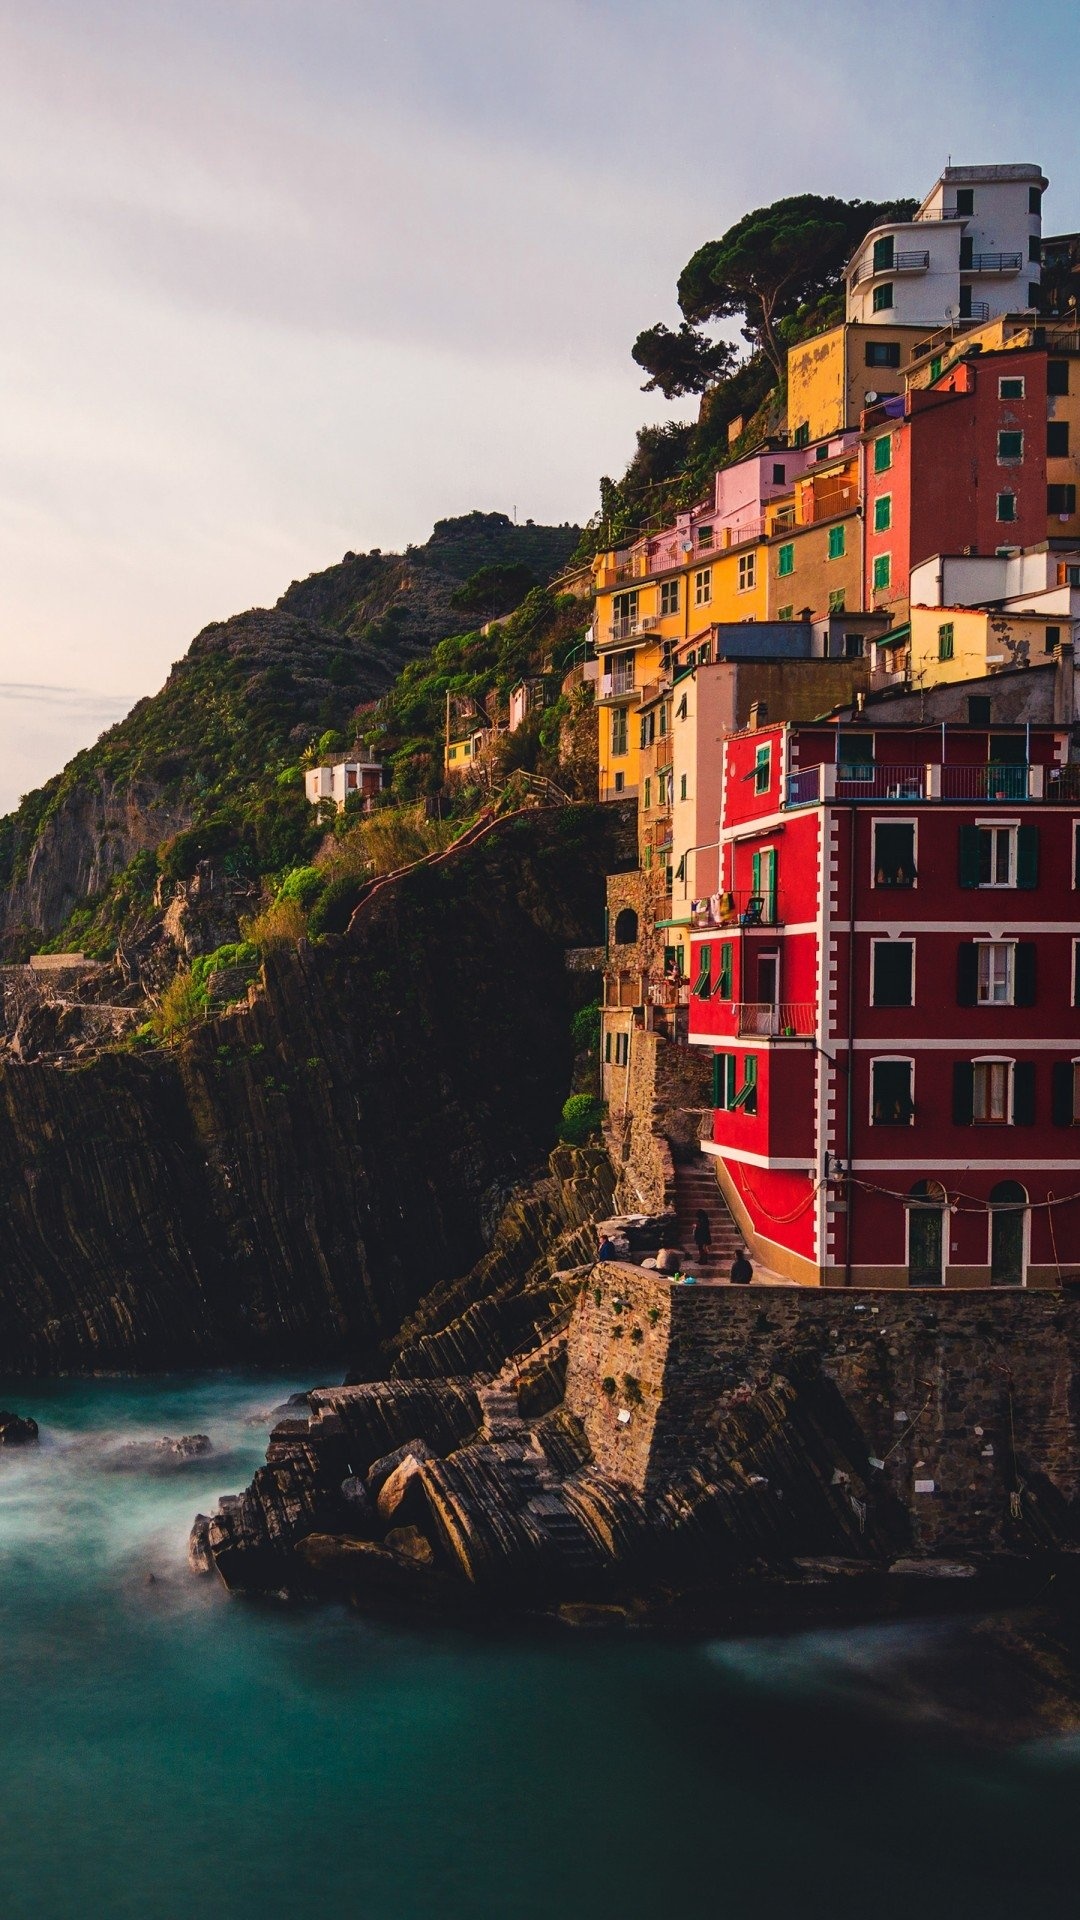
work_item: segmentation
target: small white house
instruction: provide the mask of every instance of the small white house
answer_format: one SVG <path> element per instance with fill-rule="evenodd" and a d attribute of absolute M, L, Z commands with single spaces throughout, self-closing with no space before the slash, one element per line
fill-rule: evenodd
<path fill-rule="evenodd" d="M 304 771 L 305 791 L 308 802 L 314 805 L 332 799 L 340 813 L 350 798 L 359 796 L 366 812 L 385 783 L 385 770 L 382 764 L 372 760 L 361 759 L 353 755 L 345 755 Z"/>

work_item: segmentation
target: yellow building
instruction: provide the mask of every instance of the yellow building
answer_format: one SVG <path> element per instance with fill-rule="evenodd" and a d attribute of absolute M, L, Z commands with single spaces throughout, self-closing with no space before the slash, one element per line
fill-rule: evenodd
<path fill-rule="evenodd" d="M 904 377 L 916 346 L 926 338 L 925 327 L 843 323 L 790 349 L 787 356 L 788 415 L 790 442 L 794 447 L 813 443 L 857 424 L 870 392 L 879 398 L 904 391 Z"/>
<path fill-rule="evenodd" d="M 790 500 L 772 504 L 766 512 L 769 537 L 765 556 L 768 576 L 766 619 L 786 620 L 862 611 L 863 575 L 862 524 L 859 496 L 859 456 L 851 452 L 816 464 L 796 480 Z"/>
<path fill-rule="evenodd" d="M 658 694 L 674 645 L 719 621 L 760 620 L 766 617 L 768 578 L 763 524 L 747 537 L 733 537 L 730 530 L 716 527 L 716 516 L 704 508 L 681 517 L 675 527 L 641 539 L 628 549 L 598 556 L 594 569 L 596 588 L 595 641 L 600 664 L 596 698 L 599 710 L 599 798 L 638 793 L 642 776 L 640 710 Z"/>
<path fill-rule="evenodd" d="M 915 687 L 973 679 L 1007 668 L 1044 662 L 1053 656 L 1063 637 L 1069 638 L 1069 622 L 1058 615 L 998 611 L 985 608 L 912 606 L 910 613 L 910 635 L 908 651 L 908 677 Z"/>

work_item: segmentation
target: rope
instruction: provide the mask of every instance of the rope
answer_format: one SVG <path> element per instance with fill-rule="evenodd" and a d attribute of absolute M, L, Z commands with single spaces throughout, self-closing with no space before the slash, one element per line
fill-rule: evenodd
<path fill-rule="evenodd" d="M 762 1215 L 774 1224 L 782 1225 L 791 1223 L 798 1218 L 815 1202 L 823 1182 L 817 1181 L 809 1192 L 792 1212 L 785 1214 L 777 1214 L 768 1209 L 754 1192 L 736 1163 L 735 1170 L 737 1183 L 744 1198 L 749 1199 Z"/>

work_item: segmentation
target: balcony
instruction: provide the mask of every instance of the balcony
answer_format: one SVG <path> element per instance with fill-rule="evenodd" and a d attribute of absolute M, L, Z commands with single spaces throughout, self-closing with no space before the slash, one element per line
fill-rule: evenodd
<path fill-rule="evenodd" d="M 739 1037 L 756 1037 L 779 1040 L 803 1040 L 813 1038 L 816 1028 L 816 1006 L 812 1003 L 735 1003 L 733 1008 Z"/>
<path fill-rule="evenodd" d="M 636 686 L 634 672 L 624 673 L 603 674 L 598 681 L 596 699 L 598 703 L 632 697 L 639 690 Z"/>
<path fill-rule="evenodd" d="M 863 262 L 857 270 L 852 281 L 853 288 L 872 278 L 890 277 L 897 274 L 918 273 L 929 270 L 929 250 L 894 251 L 887 263 L 875 264 L 872 258 Z"/>
<path fill-rule="evenodd" d="M 990 252 L 986 253 L 973 254 L 967 262 L 961 261 L 960 274 L 1009 274 L 1018 273 L 1023 265 L 1023 255 L 1019 252 Z"/>
<path fill-rule="evenodd" d="M 979 322 L 990 320 L 990 309 L 988 301 L 974 300 L 970 302 L 968 310 L 960 314 L 959 319 L 961 324 L 966 321 Z"/>
<path fill-rule="evenodd" d="M 957 208 L 954 206 L 920 210 L 914 215 L 914 220 L 918 222 L 929 221 L 945 221 L 970 218 L 959 213 Z"/>
<path fill-rule="evenodd" d="M 720 929 L 774 927 L 780 924 L 775 893 L 742 889 L 715 894 L 707 899 L 694 900 L 691 904 L 691 925 L 696 929 Z"/>
<path fill-rule="evenodd" d="M 908 803 L 922 800 L 995 804 L 1080 798 L 1080 765 L 1056 769 L 1022 763 L 892 765 L 826 764 L 805 768 L 788 776 L 784 805 L 789 808 L 815 805 L 822 801 L 889 803 Z"/>
<path fill-rule="evenodd" d="M 685 981 L 663 980 L 665 981 L 649 983 L 647 990 L 648 1002 L 652 1007 L 670 1009 L 687 1006 L 690 1002 L 690 984 Z"/>
<path fill-rule="evenodd" d="M 865 765 L 851 763 L 846 765 L 825 764 L 801 770 L 788 776 L 785 804 L 790 808 L 817 804 L 820 800 L 890 802 L 919 800 L 925 797 L 929 786 L 927 766 Z"/>
<path fill-rule="evenodd" d="M 617 644 L 642 637 L 655 630 L 660 625 L 660 617 L 655 615 L 613 621 L 607 630 L 603 644 Z"/>
<path fill-rule="evenodd" d="M 1027 764 L 1008 764 L 953 766 L 946 764 L 935 770 L 940 773 L 940 797 L 949 800 L 975 800 L 981 802 L 1013 802 L 1038 796 L 1032 794 L 1031 772 L 1041 773 L 1042 769 L 1029 769 Z"/>

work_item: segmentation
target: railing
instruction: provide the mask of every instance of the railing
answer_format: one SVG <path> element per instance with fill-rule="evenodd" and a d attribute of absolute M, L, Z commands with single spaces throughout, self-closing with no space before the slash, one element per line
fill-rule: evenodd
<path fill-rule="evenodd" d="M 835 776 L 835 798 L 842 800 L 900 801 L 923 798 L 927 783 L 925 765 L 908 766 L 896 765 L 868 765 L 852 763 L 837 765 Z"/>
<path fill-rule="evenodd" d="M 1020 252 L 992 252 L 988 253 L 973 254 L 967 263 L 961 263 L 960 269 L 961 273 L 969 272 L 980 273 L 1010 273 L 1020 271 L 1023 263 L 1023 258 Z"/>
<path fill-rule="evenodd" d="M 779 924 L 775 891 L 741 889 L 715 894 L 706 899 L 694 900 L 691 905 L 691 924 L 696 929 L 774 926 Z"/>
<path fill-rule="evenodd" d="M 877 265 L 872 258 L 864 262 L 857 271 L 852 282 L 853 287 L 857 287 L 869 278 L 880 277 L 895 273 L 921 272 L 929 268 L 929 250 L 894 251 L 889 260 Z"/>
<path fill-rule="evenodd" d="M 1023 800 L 1029 798 L 1029 770 L 1027 764 L 1008 763 L 984 765 L 941 765 L 941 798 L 951 800 L 972 800 L 994 802 Z"/>
<path fill-rule="evenodd" d="M 989 319 L 990 315 L 989 303 L 985 301 L 972 301 L 968 311 L 960 315 L 960 320 L 985 321 Z"/>
<path fill-rule="evenodd" d="M 1045 798 L 1049 800 L 1075 801 L 1080 799 L 1080 764 L 1071 764 L 1064 767 L 1048 769 L 1045 788 Z"/>
<path fill-rule="evenodd" d="M 631 674 L 609 674 L 601 676 L 597 698 L 602 700 L 627 696 L 635 692 L 635 675 Z"/>
<path fill-rule="evenodd" d="M 817 804 L 821 796 L 821 778 L 822 770 L 820 766 L 814 766 L 789 775 L 787 781 L 786 806 L 795 807 Z"/>
<path fill-rule="evenodd" d="M 690 986 L 688 982 L 665 980 L 661 982 L 653 982 L 648 985 L 647 994 L 649 1005 L 660 1008 L 671 1008 L 690 1005 Z"/>
<path fill-rule="evenodd" d="M 778 1039 L 799 1039 L 812 1037 L 816 1028 L 816 1008 L 814 1003 L 766 1003 L 735 1003 L 734 1010 L 739 1035 Z"/>
<path fill-rule="evenodd" d="M 607 637 L 610 641 L 617 642 L 637 637 L 653 630 L 659 625 L 659 616 L 653 615 L 613 621 L 608 629 Z"/>
<path fill-rule="evenodd" d="M 957 208 L 953 206 L 934 209 L 920 210 L 914 216 L 915 221 L 934 221 L 951 220 L 969 217 L 960 215 Z"/>

